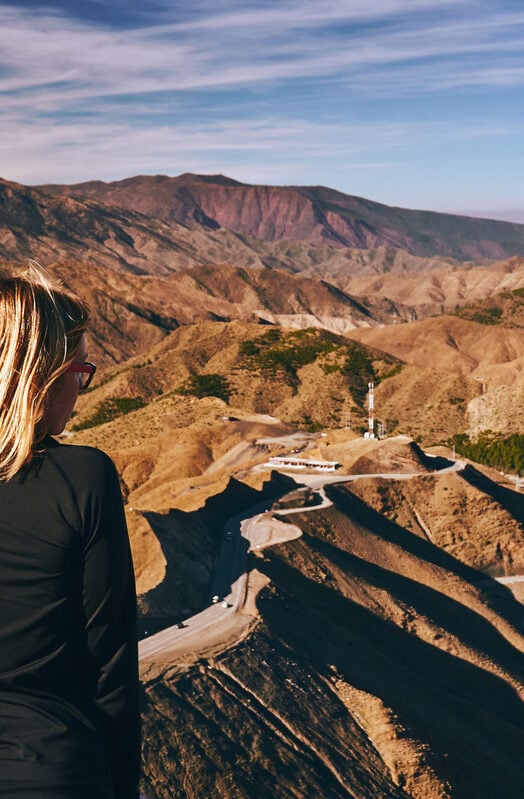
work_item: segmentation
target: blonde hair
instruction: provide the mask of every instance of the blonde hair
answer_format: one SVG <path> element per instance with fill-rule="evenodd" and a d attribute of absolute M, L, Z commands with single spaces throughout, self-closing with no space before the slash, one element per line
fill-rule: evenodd
<path fill-rule="evenodd" d="M 32 262 L 27 274 L 0 278 L 0 480 L 8 480 L 33 458 L 36 446 L 46 435 L 44 416 L 49 387 L 63 374 L 74 359 L 87 323 L 88 315 L 87 305 L 68 289 L 50 280 L 39 265 Z"/>

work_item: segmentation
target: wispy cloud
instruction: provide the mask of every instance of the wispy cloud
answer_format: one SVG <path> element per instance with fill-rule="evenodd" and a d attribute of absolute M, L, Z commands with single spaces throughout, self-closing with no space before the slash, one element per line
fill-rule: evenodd
<path fill-rule="evenodd" d="M 502 126 L 481 128 L 465 125 L 460 128 L 426 122 L 403 122 L 384 124 L 325 124 L 270 117 L 252 121 L 238 119 L 193 125 L 137 127 L 120 122 L 73 122 L 56 126 L 50 120 L 27 126 L 17 116 L 0 120 L 0 163 L 16 165 L 16 174 L 8 170 L 4 176 L 24 182 L 53 182 L 57 162 L 69 176 L 66 180 L 82 180 L 97 175 L 125 175 L 137 172 L 159 171 L 159 163 L 164 165 L 161 171 L 173 174 L 183 171 L 221 172 L 234 161 L 240 179 L 261 181 L 264 171 L 260 164 L 267 164 L 266 173 L 272 183 L 275 174 L 285 174 L 288 182 L 298 164 L 307 175 L 313 163 L 332 168 L 343 161 L 345 169 L 386 168 L 407 162 L 409 153 L 416 147 L 430 149 L 445 144 L 453 146 L 473 139 L 500 135 L 504 132 Z M 82 162 L 78 158 L 78 142 L 82 142 Z M 14 130 L 18 131 L 15 139 L 7 134 Z M 260 165 L 255 168 L 249 165 L 254 160 Z"/>
<path fill-rule="evenodd" d="M 464 77 L 457 74 L 466 56 L 478 56 L 474 71 L 474 84 L 492 83 L 492 56 L 522 60 L 524 40 L 524 13 L 500 13 L 476 16 L 482 4 L 423 0 L 378 2 L 319 2 L 311 3 L 286 3 L 273 7 L 207 13 L 190 21 L 149 26 L 131 30 L 108 30 L 55 14 L 39 14 L 37 26 L 33 13 L 0 6 L 0 56 L 4 67 L 0 76 L 0 93 L 25 92 L 31 104 L 46 88 L 44 101 L 49 109 L 104 96 L 237 86 L 325 77 L 357 82 L 364 77 L 382 87 L 389 85 L 388 72 L 392 65 L 405 64 L 405 76 L 411 73 L 411 88 L 419 91 L 418 66 L 430 59 L 439 61 L 439 72 L 448 73 L 448 84 L 453 83 L 451 73 L 464 84 Z M 447 6 L 462 13 L 443 24 L 435 20 L 434 12 Z M 513 81 L 519 77 L 518 69 L 512 68 Z M 464 19 L 464 7 L 470 6 L 470 14 Z M 359 22 L 352 30 L 346 26 Z"/>
<path fill-rule="evenodd" d="M 497 88 L 520 92 L 524 86 L 524 10 L 511 0 L 373 0 L 270 0 L 248 3 L 243 0 L 201 0 L 147 4 L 126 0 L 105 21 L 102 10 L 91 18 L 72 1 L 49 2 L 49 9 L 37 11 L 23 5 L 0 5 L 0 175 L 29 182 L 123 176 L 138 171 L 225 171 L 245 179 L 258 175 L 300 182 L 296 175 L 311 174 L 311 164 L 344 163 L 346 169 L 410 168 L 409 146 L 412 150 L 411 169 L 419 170 L 414 160 L 430 147 L 453 148 L 467 141 L 502 141 L 522 134 L 513 107 L 490 118 L 479 98 L 477 118 L 463 118 L 457 108 L 468 101 L 468 90 L 485 100 Z M 443 110 L 436 119 L 435 97 Z"/>

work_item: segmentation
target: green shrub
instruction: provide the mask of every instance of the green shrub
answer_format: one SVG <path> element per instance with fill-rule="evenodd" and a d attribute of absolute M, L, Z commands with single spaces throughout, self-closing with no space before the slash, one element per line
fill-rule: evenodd
<path fill-rule="evenodd" d="M 333 350 L 335 346 L 334 341 L 331 336 L 324 331 L 310 328 L 289 332 L 285 336 L 279 328 L 270 328 L 260 339 L 244 341 L 239 348 L 239 353 L 247 359 L 251 368 L 257 368 L 270 373 L 283 372 L 292 383 L 297 377 L 297 370 L 301 367 L 315 361 L 319 355 L 327 353 Z"/>
<path fill-rule="evenodd" d="M 391 370 L 381 376 L 380 379 L 381 382 L 385 380 L 395 376 L 400 373 L 401 370 L 403 365 L 402 363 L 397 363 Z"/>
<path fill-rule="evenodd" d="M 362 346 L 358 344 L 351 344 L 349 348 L 348 354 L 342 369 L 342 373 L 348 376 L 349 380 L 351 393 L 358 406 L 363 406 L 368 390 L 368 382 L 377 382 L 377 378 L 373 364 L 372 358 L 368 351 Z"/>
<path fill-rule="evenodd" d="M 102 401 L 97 410 L 93 416 L 79 423 L 72 426 L 72 431 L 77 431 L 94 427 L 103 424 L 142 407 L 146 404 L 139 398 L 127 397 L 121 398 L 109 398 Z"/>
<path fill-rule="evenodd" d="M 246 340 L 239 345 L 239 354 L 242 356 L 246 356 L 248 357 L 258 355 L 260 351 L 259 345 L 253 340 Z"/>
<path fill-rule="evenodd" d="M 474 313 L 469 317 L 471 321 L 486 325 L 492 325 L 497 324 L 501 321 L 503 312 L 502 308 L 498 307 L 489 307 Z"/>
<path fill-rule="evenodd" d="M 464 433 L 453 436 L 450 443 L 455 446 L 457 452 L 476 462 L 497 468 L 518 473 L 524 472 L 524 435 L 514 434 L 506 438 L 497 437 L 490 433 L 483 434 L 475 441 L 471 441 L 468 435 Z"/>
<path fill-rule="evenodd" d="M 335 373 L 341 371 L 341 366 L 335 363 L 327 363 L 322 366 L 323 370 L 326 375 Z"/>
<path fill-rule="evenodd" d="M 178 390 L 180 394 L 195 396 L 199 398 L 214 396 L 228 403 L 231 395 L 231 390 L 228 382 L 226 378 L 219 374 L 196 374 L 190 376 Z"/>
<path fill-rule="evenodd" d="M 298 370 L 302 367 L 317 361 L 325 374 L 340 373 L 347 378 L 350 393 L 359 407 L 363 407 L 367 394 L 369 381 L 377 384 L 384 379 L 398 373 L 403 366 L 383 354 L 375 356 L 363 345 L 348 340 L 328 331 L 316 328 L 308 328 L 290 331 L 284 331 L 278 328 L 271 328 L 258 338 L 245 341 L 239 346 L 239 368 L 265 373 L 268 379 L 282 379 L 295 388 L 298 384 Z M 381 378 L 374 369 L 374 357 L 381 361 L 381 368 L 393 367 Z M 335 357 L 328 357 L 333 353 Z"/>

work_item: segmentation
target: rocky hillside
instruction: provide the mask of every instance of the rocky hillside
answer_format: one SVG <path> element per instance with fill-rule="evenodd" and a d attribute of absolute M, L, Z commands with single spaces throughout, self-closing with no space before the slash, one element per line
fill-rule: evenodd
<path fill-rule="evenodd" d="M 366 424 L 365 397 L 369 380 L 375 382 L 375 415 L 389 433 L 401 432 L 419 438 L 427 445 L 438 443 L 458 433 L 490 429 L 507 435 L 522 429 L 523 349 L 522 328 L 487 325 L 450 316 L 387 327 L 350 330 L 345 338 L 318 329 L 288 330 L 272 326 L 219 322 L 181 326 L 136 358 L 108 369 L 102 386 L 83 399 L 78 418 L 83 425 L 101 403 L 115 397 L 148 403 L 171 391 L 219 398 L 231 407 L 245 412 L 268 413 L 297 426 L 329 428 L 347 425 L 359 432 Z M 352 339 L 372 349 L 352 350 Z"/>
<path fill-rule="evenodd" d="M 492 430 L 498 433 L 515 433 L 524 429 L 524 330 L 515 323 L 519 319 L 520 297 L 519 292 L 504 300 L 491 300 L 486 308 L 500 308 L 500 322 L 507 314 L 508 324 L 493 325 L 493 314 L 471 310 L 471 314 L 477 321 L 461 318 L 445 316 L 373 331 L 351 331 L 351 337 L 382 350 L 411 364 L 412 370 L 403 369 L 402 376 L 394 378 L 377 398 L 386 416 L 395 412 L 390 403 L 393 394 L 402 391 L 401 384 L 410 372 L 414 379 L 405 384 L 405 405 L 400 418 L 411 425 L 417 420 L 416 427 L 403 428 L 405 432 L 426 429 L 422 434 L 427 441 L 427 430 L 435 429 L 435 417 L 451 419 L 458 411 L 463 420 L 464 430 L 476 435 L 483 430 Z M 400 410 L 398 393 L 392 400 L 394 408 Z M 441 382 L 435 382 L 431 375 L 441 375 Z"/>
<path fill-rule="evenodd" d="M 392 271 L 374 275 L 341 273 L 330 278 L 340 288 L 363 301 L 367 298 L 375 304 L 386 301 L 412 310 L 412 320 L 458 311 L 465 306 L 471 306 L 461 315 L 465 318 L 480 321 L 484 323 L 503 322 L 509 325 L 520 324 L 515 315 L 519 304 L 518 295 L 513 295 L 512 302 L 510 295 L 524 286 L 524 258 L 515 257 L 507 261 L 486 266 L 459 265 L 437 266 L 429 271 Z M 508 312 L 491 311 L 487 314 L 482 312 L 483 302 L 490 306 L 504 304 Z"/>
<path fill-rule="evenodd" d="M 270 794 L 288 798 L 387 799 L 514 799 L 522 782 L 522 742 L 517 732 L 523 715 L 519 693 L 524 642 L 519 631 L 522 609 L 507 590 L 450 556 L 429 541 L 419 526 L 409 529 L 408 517 L 389 518 L 391 504 L 377 512 L 348 485 L 327 489 L 333 506 L 281 518 L 302 528 L 301 539 L 268 548 L 250 561 L 250 585 L 264 586 L 256 604 L 257 626 L 248 638 L 220 654 L 201 658 L 196 665 L 172 662 L 165 674 L 144 686 L 144 790 L 159 799 L 181 796 L 194 799 L 210 792 L 224 799 L 260 799 Z M 169 566 L 179 574 L 194 558 L 183 554 L 189 543 L 168 548 L 168 542 L 181 541 L 182 525 L 198 543 L 211 533 L 219 535 L 226 518 L 261 498 L 234 483 L 194 514 L 169 514 L 155 521 Z M 424 508 L 417 498 L 422 486 L 424 495 L 460 490 L 461 476 L 433 477 L 419 463 L 420 477 L 414 482 L 411 498 L 414 508 Z M 376 494 L 390 504 L 380 478 L 358 484 L 360 493 Z"/>
<path fill-rule="evenodd" d="M 375 381 L 375 413 L 390 435 L 400 431 L 419 438 L 427 447 L 465 431 L 472 433 L 473 408 L 491 409 L 492 416 L 512 391 L 522 391 L 522 383 L 482 393 L 482 383 L 462 374 L 457 364 L 435 361 L 434 368 L 416 366 L 318 329 L 295 331 L 244 323 L 209 322 L 177 328 L 143 355 L 102 371 L 92 390 L 82 397 L 70 426 L 71 441 L 101 447 L 116 459 L 129 508 L 129 522 L 139 554 L 139 583 L 142 587 L 161 576 L 163 559 L 141 511 L 169 512 L 172 507 L 191 512 L 224 487 L 232 475 L 242 475 L 271 455 L 302 448 L 312 439 L 320 442 L 313 456 L 340 462 L 345 472 L 396 472 L 414 468 L 402 450 L 394 453 L 388 442 L 366 442 L 360 437 L 367 424 L 366 397 L 368 380 Z M 459 533 L 455 516 L 458 507 L 465 507 L 464 529 L 469 529 L 472 506 L 463 503 L 464 490 L 457 493 L 448 516 L 431 525 L 437 542 L 456 554 L 465 546 L 471 564 L 484 567 L 504 563 L 505 539 L 491 535 L 483 556 L 484 534 L 474 546 L 465 533 Z M 517 402 L 502 419 L 504 436 L 513 431 L 522 405 Z M 439 519 L 433 498 L 418 510 L 423 519 Z M 401 494 L 392 504 L 392 513 L 413 500 Z M 479 324 L 455 319 L 457 329 Z M 439 502 L 456 495 L 442 490 Z M 377 464 L 374 447 L 380 447 L 381 461 Z M 501 516 L 499 530 L 510 529 Z"/>
<path fill-rule="evenodd" d="M 245 269 L 226 265 L 198 266 L 166 276 L 135 274 L 128 271 L 118 271 L 96 264 L 82 264 L 71 260 L 49 264 L 48 271 L 73 288 L 88 300 L 91 310 L 90 343 L 91 356 L 102 366 L 120 362 L 143 353 L 177 327 L 209 320 L 231 321 L 236 320 L 295 328 L 317 327 L 340 334 L 358 327 L 387 323 L 391 318 L 409 320 L 413 310 L 400 304 L 382 300 L 361 302 L 322 279 L 296 276 L 283 271 L 258 268 Z M 11 262 L 3 261 L 0 265 L 0 273 L 13 273 L 19 270 Z"/>
<path fill-rule="evenodd" d="M 64 440 L 103 447 L 114 459 L 121 477 L 139 592 L 141 633 L 151 633 L 203 609 L 209 598 L 210 580 L 228 517 L 263 508 L 273 544 L 249 556 L 244 628 L 210 647 L 205 640 L 178 659 L 163 659 L 144 675 L 144 790 L 151 799 L 263 799 L 514 799 L 522 790 L 522 607 L 494 577 L 521 574 L 524 566 L 523 512 L 520 497 L 502 474 L 470 464 L 461 471 L 437 472 L 452 452 L 442 445 L 426 455 L 407 436 L 365 440 L 367 382 L 375 382 L 375 414 L 389 433 L 407 433 L 429 447 L 455 434 L 489 429 L 504 435 L 524 428 L 522 308 L 523 258 L 487 265 L 458 264 L 450 258 L 504 257 L 522 251 L 522 226 L 388 208 L 320 188 L 299 189 L 243 186 L 225 178 L 182 176 L 39 190 L 0 181 L 0 272 L 31 255 L 89 299 L 92 310 L 89 353 L 101 365 L 92 389 L 82 396 Z M 301 493 L 290 476 L 275 475 L 267 464 L 268 456 L 285 452 L 339 462 L 343 475 L 367 477 L 326 487 L 324 500 L 317 486 Z M 290 541 L 283 533 L 292 522 L 302 535 Z M 455 315 L 408 321 L 446 309 Z"/>
<path fill-rule="evenodd" d="M 521 661 L 520 606 L 487 574 L 516 573 L 523 564 L 522 515 L 510 492 L 473 470 L 439 475 L 430 470 L 446 461 L 425 456 L 407 440 L 367 441 L 343 430 L 298 439 L 293 429 L 268 416 L 241 413 L 225 416 L 228 407 L 216 399 L 169 395 L 112 422 L 76 433 L 73 441 L 100 444 L 115 457 L 124 484 L 141 596 L 142 624 L 149 632 L 184 618 L 205 605 L 214 558 L 226 519 L 290 488 L 261 467 L 269 454 L 297 448 L 314 457 L 337 458 L 346 473 L 397 472 L 420 475 L 410 480 L 390 481 L 378 477 L 327 489 L 333 506 L 280 518 L 299 525 L 304 534 L 299 540 L 267 549 L 250 563 L 250 583 L 264 588 L 251 612 L 259 619 L 251 636 L 222 652 L 173 661 L 144 688 L 144 789 L 151 798 L 198 797 L 211 790 L 222 799 L 266 796 L 268 792 L 297 799 L 310 797 L 446 799 L 511 799 L 522 780 L 519 727 L 522 707 L 517 697 Z M 202 345 L 190 352 L 186 340 L 184 350 L 193 364 Z M 285 507 L 298 504 L 296 491 Z"/>
<path fill-rule="evenodd" d="M 390 207 L 323 187 L 275 187 L 243 184 L 223 176 L 205 176 L 185 174 L 178 177 L 156 176 L 139 176 L 111 183 L 97 181 L 71 186 L 44 186 L 45 190 L 90 199 L 116 207 L 132 209 L 148 216 L 191 227 L 213 230 L 226 229 L 267 241 L 297 240 L 311 244 L 366 249 L 384 246 L 399 248 L 417 256 L 449 256 L 462 260 L 490 258 L 499 260 L 524 253 L 524 225 L 452 215 Z"/>
<path fill-rule="evenodd" d="M 0 179 L 0 258 L 11 261 L 21 261 L 30 257 L 46 265 L 59 259 L 102 264 L 118 271 L 128 271 L 138 274 L 164 274 L 200 262 L 196 255 L 200 241 L 205 240 L 205 235 L 188 234 L 183 227 L 166 224 L 123 209 L 109 209 L 99 204 L 64 196 L 54 197 L 44 192 Z"/>
<path fill-rule="evenodd" d="M 366 423 L 365 399 L 369 380 L 389 382 L 402 366 L 396 359 L 334 334 L 311 328 L 295 331 L 253 324 L 208 322 L 179 328 L 149 351 L 146 358 L 139 357 L 107 370 L 98 385 L 82 397 L 74 423 L 77 428 L 86 429 L 98 426 L 104 417 L 99 414 L 106 406 L 109 419 L 122 413 L 111 413 L 109 405 L 115 399 L 137 401 L 152 414 L 155 407 L 172 397 L 217 398 L 224 403 L 223 414 L 234 415 L 238 411 L 276 416 L 284 422 L 303 428 L 317 428 L 327 424 L 336 427 L 344 423 L 346 414 L 353 414 L 353 423 L 358 426 Z"/>
<path fill-rule="evenodd" d="M 456 310 L 456 314 L 461 318 L 479 322 L 486 325 L 500 325 L 506 327 L 513 327 L 524 328 L 524 288 L 496 292 L 485 298 L 476 302 L 469 301 L 465 306 Z M 519 265 L 524 268 L 524 258 Z"/>

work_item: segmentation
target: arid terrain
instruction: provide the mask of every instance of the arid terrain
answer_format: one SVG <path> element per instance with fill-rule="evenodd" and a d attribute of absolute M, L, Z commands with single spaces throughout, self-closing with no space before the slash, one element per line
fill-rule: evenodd
<path fill-rule="evenodd" d="M 142 658 L 144 738 L 143 790 L 149 799 L 261 799 L 271 795 L 283 799 L 516 799 L 524 786 L 523 711 L 524 505 L 514 467 L 487 466 L 453 450 L 462 440 L 504 440 L 524 433 L 524 225 L 389 208 L 320 188 L 249 187 L 226 178 L 186 176 L 38 188 L 0 181 L 0 271 L 12 274 L 33 258 L 88 299 L 91 309 L 88 356 L 100 366 L 93 387 L 82 398 L 62 440 L 101 447 L 114 458 L 121 477 L 139 592 L 140 634 L 153 653 Z M 337 463 L 337 471 L 275 470 L 268 457 L 282 455 Z M 386 437 L 367 440 L 369 382 L 374 383 L 375 415 Z M 168 646 L 154 650 L 155 634 L 176 624 Z"/>
<path fill-rule="evenodd" d="M 275 789 L 280 796 L 415 796 L 486 797 L 515 795 L 522 780 L 520 741 L 522 670 L 522 608 L 507 588 L 487 576 L 510 570 L 522 571 L 522 507 L 512 495 L 472 467 L 447 473 L 443 456 L 429 458 L 405 438 L 368 442 L 341 432 L 307 443 L 310 454 L 343 455 L 347 480 L 325 489 L 331 504 L 315 510 L 308 499 L 303 509 L 296 489 L 284 500 L 291 486 L 260 467 L 192 511 L 171 510 L 157 516 L 146 513 L 161 543 L 166 565 L 164 580 L 141 598 L 145 612 L 160 606 L 175 622 L 201 609 L 186 592 L 197 585 L 204 562 L 196 547 L 220 542 L 227 518 L 259 506 L 262 497 L 276 497 L 269 518 L 300 527 L 302 537 L 250 554 L 245 629 L 240 631 L 223 653 L 203 634 L 198 640 L 202 651 L 165 659 L 145 687 L 146 757 L 145 789 L 155 796 L 168 797 L 174 789 L 193 797 L 217 784 L 226 796 L 262 796 Z M 396 474 L 397 478 L 373 477 L 372 472 Z M 179 787 L 179 767 L 185 772 L 183 791 Z M 481 538 L 483 530 L 493 537 L 493 543 Z M 247 489 L 247 482 L 258 483 L 258 491 Z M 351 478 L 360 473 L 371 475 L 359 481 Z"/>

